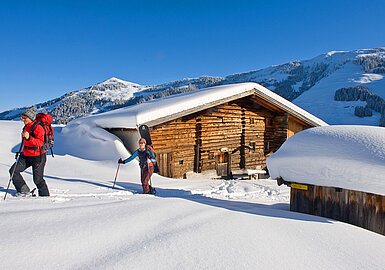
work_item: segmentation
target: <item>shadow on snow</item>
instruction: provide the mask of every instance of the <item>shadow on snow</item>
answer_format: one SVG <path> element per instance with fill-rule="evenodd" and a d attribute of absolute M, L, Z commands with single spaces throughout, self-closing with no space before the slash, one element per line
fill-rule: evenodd
<path fill-rule="evenodd" d="M 249 214 L 271 217 L 314 222 L 326 223 L 330 223 L 330 220 L 326 218 L 289 211 L 289 204 L 285 203 L 278 203 L 270 205 L 266 205 L 264 204 L 229 200 L 207 197 L 200 194 L 193 194 L 189 191 L 185 190 L 171 189 L 164 189 L 155 187 L 156 189 L 156 197 L 165 198 L 176 198 L 183 199 L 210 206 L 226 209 L 232 211 L 241 212 Z M 121 182 L 117 182 L 115 188 L 118 186 L 126 190 L 141 193 L 142 189 L 142 186 L 138 184 Z"/>
<path fill-rule="evenodd" d="M 155 187 L 157 192 L 155 196 L 162 198 L 176 198 L 183 199 L 202 204 L 233 211 L 262 216 L 295 220 L 299 220 L 313 222 L 330 223 L 330 220 L 326 218 L 289 211 L 289 204 L 285 203 L 278 203 L 270 205 L 239 201 L 234 201 L 207 197 L 200 194 L 192 194 L 191 191 L 175 189 L 167 189 Z M 55 176 L 44 175 L 45 179 L 52 179 L 57 181 L 61 181 L 77 183 L 83 183 L 105 188 L 112 188 L 113 182 L 112 180 L 110 185 L 104 184 L 82 179 L 77 179 L 63 178 Z M 114 189 L 117 190 L 126 190 L 135 193 L 142 193 L 142 186 L 139 184 L 123 182 L 117 182 Z M 12 196 L 16 192 L 11 184 L 9 192 Z M 0 187 L 0 192 L 5 192 L 7 188 Z M 29 171 L 24 173 L 31 174 Z"/>

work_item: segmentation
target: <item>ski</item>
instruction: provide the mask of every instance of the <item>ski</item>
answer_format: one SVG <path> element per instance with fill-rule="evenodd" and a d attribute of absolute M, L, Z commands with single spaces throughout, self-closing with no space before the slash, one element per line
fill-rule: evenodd
<path fill-rule="evenodd" d="M 15 197 L 36 197 L 36 193 L 35 195 L 36 188 L 33 188 L 30 192 L 26 193 L 22 193 L 18 192 L 13 196 Z"/>
<path fill-rule="evenodd" d="M 30 197 L 36 197 L 35 190 L 36 192 L 36 188 L 34 188 L 28 193 L 32 196 Z"/>

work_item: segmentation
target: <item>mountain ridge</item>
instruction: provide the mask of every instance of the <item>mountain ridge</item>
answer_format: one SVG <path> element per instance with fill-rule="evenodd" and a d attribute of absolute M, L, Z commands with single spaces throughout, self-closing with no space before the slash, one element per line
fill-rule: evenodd
<path fill-rule="evenodd" d="M 145 86 L 112 77 L 104 81 L 80 90 L 69 92 L 57 98 L 31 106 L 42 112 L 47 112 L 53 115 L 56 123 L 65 124 L 76 118 L 104 112 L 154 99 L 159 98 L 212 86 L 245 82 L 256 82 L 300 106 L 317 116 L 323 115 L 325 121 L 344 124 L 371 124 L 382 125 L 380 118 L 385 112 L 374 112 L 371 117 L 354 116 L 354 110 L 352 101 L 336 101 L 330 95 L 342 87 L 352 87 L 364 84 L 374 94 L 385 97 L 385 82 L 383 78 L 385 73 L 385 47 L 371 49 L 363 49 L 351 51 L 331 51 L 307 60 L 289 62 L 284 64 L 272 66 L 262 69 L 232 74 L 225 77 L 202 76 L 197 78 L 184 78 L 179 80 L 151 86 Z M 322 114 L 322 110 L 317 109 L 318 96 L 322 96 L 323 92 L 329 92 L 328 100 L 323 100 L 323 109 L 344 104 L 350 104 L 345 111 L 355 117 L 348 120 L 334 121 L 337 116 Z M 23 110 L 31 107 L 22 107 L 0 113 L 0 119 L 9 120 L 17 119 Z M 341 69 L 351 72 L 342 79 L 343 83 L 329 82 L 332 75 L 341 73 Z M 318 84 L 323 84 L 327 87 L 340 87 L 337 89 L 319 89 Z M 361 100 L 355 106 L 362 106 L 366 102 Z M 313 93 L 312 97 L 308 95 L 309 91 Z M 316 88 L 317 92 L 311 90 Z"/>

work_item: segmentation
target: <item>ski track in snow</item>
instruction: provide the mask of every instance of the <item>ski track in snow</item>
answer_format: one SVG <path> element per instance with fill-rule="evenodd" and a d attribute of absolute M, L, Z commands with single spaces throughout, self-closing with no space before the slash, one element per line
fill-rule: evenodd
<path fill-rule="evenodd" d="M 201 194 L 205 196 L 216 198 L 235 199 L 245 199 L 243 200 L 253 199 L 266 202 L 289 202 L 289 194 L 288 190 L 281 189 L 273 187 L 267 184 L 274 184 L 275 186 L 275 181 L 271 180 L 227 180 L 218 185 L 212 185 L 210 190 L 203 191 L 195 190 L 192 191 L 193 194 Z"/>

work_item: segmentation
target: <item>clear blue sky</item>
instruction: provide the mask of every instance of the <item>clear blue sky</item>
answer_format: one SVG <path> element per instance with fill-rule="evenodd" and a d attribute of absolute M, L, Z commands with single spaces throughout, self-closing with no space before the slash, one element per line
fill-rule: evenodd
<path fill-rule="evenodd" d="M 385 0 L 308 1 L 256 1 L 237 0 L 231 1 L 192 1 L 188 0 L 172 1 L 144 1 L 98 1 L 66 0 L 32 1 L 2 0 L 0 4 L 0 111 L 45 101 L 62 95 L 67 92 L 81 89 L 113 76 L 144 85 L 152 85 L 188 77 L 197 77 L 202 75 L 221 76 L 258 69 L 295 60 L 308 59 L 332 50 L 350 50 L 385 46 Z"/>

